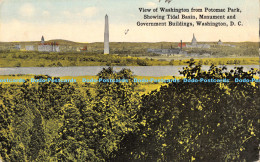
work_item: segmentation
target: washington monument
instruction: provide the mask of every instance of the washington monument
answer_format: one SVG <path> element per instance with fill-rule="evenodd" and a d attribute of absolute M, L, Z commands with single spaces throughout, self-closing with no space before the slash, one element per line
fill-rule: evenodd
<path fill-rule="evenodd" d="M 104 40 L 104 54 L 109 54 L 109 28 L 108 15 L 106 15 L 105 18 L 105 25 Z"/>

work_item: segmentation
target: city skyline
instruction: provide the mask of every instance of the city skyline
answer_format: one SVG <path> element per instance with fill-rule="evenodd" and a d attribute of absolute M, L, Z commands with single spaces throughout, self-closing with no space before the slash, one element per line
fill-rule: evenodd
<path fill-rule="evenodd" d="M 55 39 L 61 39 L 79 42 L 102 42 L 104 38 L 104 16 L 108 13 L 110 20 L 110 42 L 178 42 L 182 40 L 185 42 L 190 42 L 194 32 L 199 42 L 215 42 L 220 39 L 224 42 L 239 42 L 248 41 L 259 42 L 259 9 L 258 0 L 252 0 L 248 4 L 249 0 L 231 0 L 227 2 L 223 0 L 217 1 L 213 1 L 197 0 L 196 3 L 190 0 L 175 0 L 168 4 L 163 2 L 159 3 L 158 0 L 150 0 L 128 1 L 123 3 L 118 0 L 106 0 L 89 1 L 75 0 L 70 2 L 63 0 L 55 2 L 49 0 L 43 1 L 37 1 L 27 0 L 23 1 L 13 0 L 0 0 L 0 41 L 4 42 L 17 41 L 38 41 L 43 34 L 48 40 Z M 243 13 L 239 18 L 244 22 L 244 27 L 154 27 L 138 27 L 136 24 L 137 21 L 147 21 L 143 19 L 144 13 L 140 13 L 139 8 L 175 7 L 178 8 L 207 7 L 219 8 L 228 7 L 238 7 L 242 9 Z M 124 34 L 126 29 L 128 29 L 128 33 Z"/>

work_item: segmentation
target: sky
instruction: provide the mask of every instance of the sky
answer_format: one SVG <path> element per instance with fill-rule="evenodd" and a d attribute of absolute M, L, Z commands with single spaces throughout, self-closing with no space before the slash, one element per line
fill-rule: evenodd
<path fill-rule="evenodd" d="M 185 42 L 191 41 L 193 32 L 198 41 L 217 41 L 220 39 L 224 42 L 255 41 L 259 41 L 259 0 L 173 0 L 169 3 L 165 3 L 164 0 L 137 0 L 0 0 L 0 41 L 8 42 L 11 41 L 40 41 L 42 34 L 46 40 L 55 39 L 63 39 L 78 42 L 100 42 L 104 41 L 104 25 L 105 15 L 108 14 L 109 18 L 110 40 L 112 42 L 177 42 L 181 40 Z M 140 27 L 136 25 L 137 21 L 146 22 L 143 18 L 144 13 L 140 13 L 139 8 L 149 8 L 153 9 L 158 7 L 175 8 L 201 8 L 205 7 L 214 8 L 225 8 L 230 7 L 234 8 L 238 7 L 242 10 L 242 14 L 237 14 L 237 18 L 243 22 L 243 27 L 168 27 Z M 162 13 L 146 13 L 150 15 L 165 15 Z M 126 35 L 124 31 L 130 29 Z M 229 13 L 225 13 L 228 15 L 234 15 Z M 215 14 L 213 13 L 203 13 L 206 14 Z"/>

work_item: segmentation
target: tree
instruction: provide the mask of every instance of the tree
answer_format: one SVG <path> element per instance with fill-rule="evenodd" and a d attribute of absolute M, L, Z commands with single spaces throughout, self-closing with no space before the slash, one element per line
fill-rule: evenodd
<path fill-rule="evenodd" d="M 99 151 L 103 158 L 107 160 L 113 157 L 113 153 L 118 149 L 118 145 L 122 139 L 125 135 L 131 133 L 135 129 L 137 125 L 136 118 L 136 113 L 139 107 L 139 95 L 133 92 L 135 87 L 136 83 L 133 82 L 133 75 L 130 70 L 124 69 L 117 73 L 113 71 L 110 67 L 102 70 L 98 75 L 99 79 L 114 79 L 116 82 L 99 82 L 97 85 L 97 95 L 96 95 L 93 109 L 97 114 L 96 116 L 92 116 L 97 124 L 94 128 L 97 132 L 97 141 L 95 144 L 96 146 L 100 146 Z"/>
<path fill-rule="evenodd" d="M 64 123 L 62 127 L 61 127 L 59 131 L 59 135 L 56 140 L 58 140 L 51 146 L 53 154 L 55 160 L 68 161 L 72 161 L 76 160 L 83 161 L 97 161 L 98 157 L 95 155 L 94 150 L 90 148 L 91 144 L 91 138 L 86 130 L 84 126 L 84 122 L 78 108 L 71 104 L 67 104 L 63 107 L 64 115 Z"/>
<path fill-rule="evenodd" d="M 96 94 L 94 98 L 88 97 L 90 99 L 81 101 L 77 98 L 74 102 L 66 104 L 63 108 L 62 111 L 64 122 L 63 126 L 59 129 L 59 135 L 51 147 L 52 149 L 52 156 L 59 160 L 66 161 L 72 160 L 89 161 L 106 161 L 112 158 L 117 150 L 122 139 L 125 135 L 133 131 L 137 125 L 135 115 L 139 105 L 139 95 L 133 92 L 135 85 L 133 81 L 133 76 L 131 70 L 124 69 L 117 73 L 111 68 L 107 68 L 102 70 L 98 75 L 99 77 L 99 81 L 96 85 Z"/>
<path fill-rule="evenodd" d="M 200 65 L 196 65 L 191 60 L 189 67 L 185 68 L 180 72 L 188 79 L 222 79 L 227 78 L 231 82 L 223 83 L 188 83 L 181 80 L 180 83 L 170 83 L 166 86 L 162 86 L 159 90 L 152 91 L 149 95 L 142 96 L 142 105 L 138 114 L 140 126 L 133 134 L 127 135 L 121 143 L 122 146 L 115 159 L 123 160 L 166 161 L 244 161 L 250 161 L 257 160 L 258 152 L 258 140 L 259 132 L 257 129 L 257 106 L 259 102 L 259 85 L 252 83 L 234 83 L 235 78 L 243 78 L 252 79 L 257 72 L 253 69 L 248 72 L 243 72 L 242 68 L 237 68 L 229 72 L 224 72 L 225 68 L 210 67 L 209 71 L 202 71 Z M 249 155 L 248 152 L 254 152 Z"/>

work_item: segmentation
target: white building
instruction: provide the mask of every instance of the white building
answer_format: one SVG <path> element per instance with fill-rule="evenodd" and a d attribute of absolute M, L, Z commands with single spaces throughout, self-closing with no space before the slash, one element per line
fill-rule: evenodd
<path fill-rule="evenodd" d="M 186 47 L 189 48 L 210 48 L 210 45 L 208 44 L 198 44 L 194 34 L 193 33 L 193 37 L 190 45 L 187 44 Z"/>
<path fill-rule="evenodd" d="M 222 45 L 223 44 L 221 40 L 219 40 L 217 44 L 220 45 Z"/>
<path fill-rule="evenodd" d="M 35 50 L 33 45 L 26 45 L 25 47 L 26 51 L 34 51 Z"/>
<path fill-rule="evenodd" d="M 59 45 L 55 42 L 49 43 L 45 43 L 45 41 L 43 35 L 41 39 L 41 43 L 42 44 L 38 45 L 38 51 L 42 52 L 46 51 L 47 52 L 60 52 L 60 50 Z"/>
<path fill-rule="evenodd" d="M 237 47 L 235 45 L 227 44 L 222 43 L 220 39 L 217 43 L 218 45 L 222 46 L 235 47 Z"/>
<path fill-rule="evenodd" d="M 167 56 L 177 54 L 187 54 L 187 53 L 186 51 L 182 51 L 180 48 L 166 49 L 149 49 L 151 48 L 147 49 L 147 52 L 152 53 L 159 54 L 163 56 Z"/>

